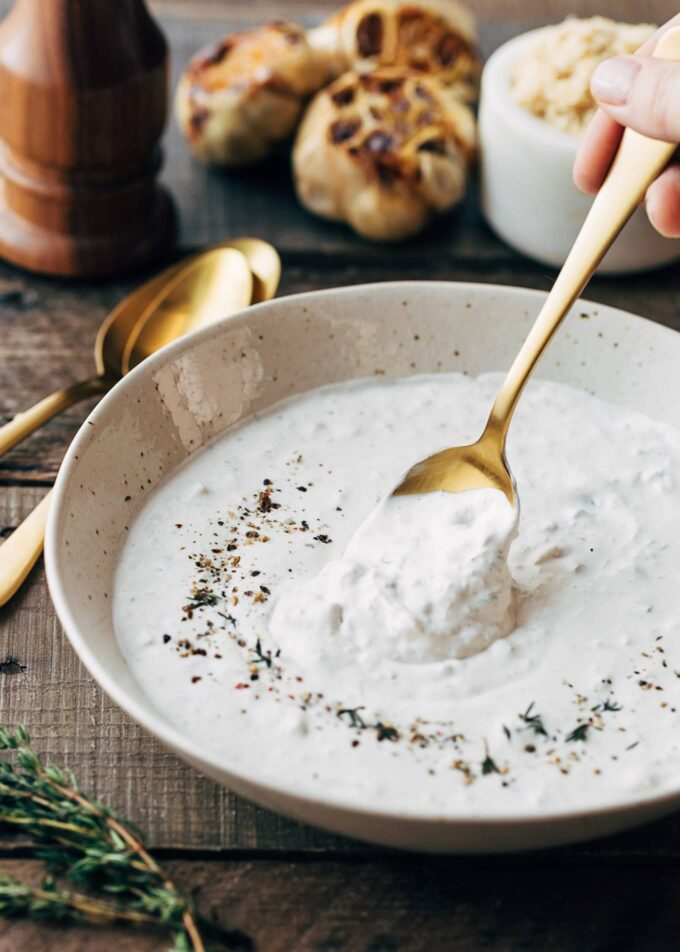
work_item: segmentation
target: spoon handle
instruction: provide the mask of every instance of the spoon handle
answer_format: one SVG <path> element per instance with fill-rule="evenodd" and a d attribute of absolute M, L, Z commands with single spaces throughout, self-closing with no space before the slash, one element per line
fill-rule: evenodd
<path fill-rule="evenodd" d="M 111 384 L 103 374 L 59 390 L 44 398 L 27 410 L 18 414 L 9 422 L 0 428 L 0 457 L 25 439 L 50 420 L 75 404 L 90 397 L 104 393 L 110 388 Z"/>
<path fill-rule="evenodd" d="M 631 129 L 626 129 L 608 174 L 594 201 L 578 236 L 535 323 L 510 369 L 493 406 L 485 433 L 499 440 L 502 450 L 512 415 L 522 391 L 541 356 L 569 310 L 581 293 L 614 240 L 643 198 L 647 189 L 667 164 L 678 147 L 676 143 L 667 143 L 644 136 Z M 661 59 L 680 60 L 680 27 L 662 34 L 652 55 Z"/>
<path fill-rule="evenodd" d="M 38 559 L 43 549 L 47 516 L 52 492 L 51 489 L 29 515 L 0 546 L 0 607 L 6 604 L 20 588 Z"/>

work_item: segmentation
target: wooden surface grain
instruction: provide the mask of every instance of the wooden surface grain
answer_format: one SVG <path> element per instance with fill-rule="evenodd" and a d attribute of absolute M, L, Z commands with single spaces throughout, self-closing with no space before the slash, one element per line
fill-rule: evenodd
<path fill-rule="evenodd" d="M 584 868 L 556 868 L 539 860 L 490 863 L 471 860 L 391 856 L 381 857 L 242 858 L 209 862 L 170 861 L 171 874 L 178 885 L 192 889 L 200 912 L 251 939 L 252 947 L 269 952 L 528 952 L 669 952 L 677 947 L 677 882 L 664 865 L 597 863 Z M 0 925 L 0 949 L 24 952 L 165 952 L 169 944 L 156 934 L 109 930 L 105 937 L 96 929 L 33 927 L 11 922 Z M 14 876 L 38 878 L 35 863 L 15 860 L 7 865 Z"/>
<path fill-rule="evenodd" d="M 182 884 L 197 891 L 198 905 L 248 933 L 258 949 L 273 950 L 499 950 L 601 952 L 675 949 L 675 903 L 680 887 L 680 815 L 606 840 L 532 856 L 470 860 L 412 857 L 368 847 L 280 817 L 236 797 L 183 764 L 137 726 L 100 691 L 74 655 L 56 620 L 40 564 L 17 600 L 0 612 L 0 722 L 28 724 L 37 746 L 51 759 L 75 768 L 85 788 L 138 823 Z M 292 195 L 286 161 L 273 162 L 260 170 L 229 175 L 204 169 L 191 161 L 172 123 L 167 131 L 164 179 L 175 196 L 181 213 L 181 246 L 184 250 L 239 234 L 258 234 L 278 245 L 284 261 L 283 294 L 320 287 L 404 278 L 482 281 L 548 289 L 554 273 L 518 256 L 496 239 L 481 221 L 474 187 L 462 211 L 412 243 L 390 249 L 368 244 L 341 227 L 317 221 L 300 210 Z M 143 275 L 104 283 L 73 283 L 31 277 L 0 264 L 0 418 L 8 418 L 56 386 L 90 374 L 95 331 L 107 312 Z M 331 6 L 323 0 L 259 0 L 250 4 L 220 0 L 156 0 L 178 71 L 196 47 L 234 27 L 282 13 L 313 23 Z M 87 411 L 87 405 L 71 410 L 0 461 L 0 535 L 7 535 L 52 483 L 65 449 Z M 162 938 L 123 931 L 59 930 L 22 923 L 0 924 L 0 952 L 157 950 L 168 947 Z M 588 297 L 631 310 L 680 330 L 680 272 L 672 268 L 649 275 L 595 280 Z M 484 51 L 531 23 L 560 16 L 577 3 L 479 0 Z M 39 873 L 21 840 L 0 838 L 0 869 L 24 876 Z M 664 18 L 675 12 L 669 4 L 631 2 L 602 4 L 600 10 L 631 18 Z"/>

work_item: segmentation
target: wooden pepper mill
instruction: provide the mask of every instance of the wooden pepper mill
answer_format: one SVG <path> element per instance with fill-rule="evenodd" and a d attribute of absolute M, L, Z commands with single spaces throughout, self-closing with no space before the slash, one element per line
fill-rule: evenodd
<path fill-rule="evenodd" d="M 166 42 L 142 0 L 18 0 L 0 29 L 0 257 L 31 270 L 62 276 L 93 276 L 110 275 L 141 266 L 168 249 L 174 237 L 174 211 L 169 196 L 156 180 L 162 158 L 158 144 L 167 117 L 168 61 Z"/>

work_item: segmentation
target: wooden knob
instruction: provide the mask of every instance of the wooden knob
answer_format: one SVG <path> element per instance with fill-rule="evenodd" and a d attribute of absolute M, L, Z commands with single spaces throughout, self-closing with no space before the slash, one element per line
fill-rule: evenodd
<path fill-rule="evenodd" d="M 31 270 L 66 276 L 102 276 L 140 267 L 170 248 L 174 235 L 174 211 L 169 197 L 156 181 L 161 159 L 158 143 L 167 117 L 168 59 L 165 39 L 141 0 L 18 0 L 0 28 L 0 256 Z"/>

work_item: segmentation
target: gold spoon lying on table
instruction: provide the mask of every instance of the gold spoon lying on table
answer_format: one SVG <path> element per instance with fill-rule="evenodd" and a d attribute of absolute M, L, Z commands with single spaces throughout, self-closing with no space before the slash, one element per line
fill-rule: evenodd
<path fill-rule="evenodd" d="M 185 263 L 165 272 L 151 283 L 158 285 L 163 277 L 165 283 L 143 311 L 130 331 L 128 339 L 134 341 L 131 347 L 125 340 L 118 376 L 135 366 L 157 349 L 185 334 L 214 322 L 256 301 L 269 299 L 275 294 L 280 276 L 280 259 L 272 246 L 255 239 L 243 239 L 238 242 L 242 249 L 236 247 L 236 242 L 204 252 Z M 32 512 L 0 547 L 0 607 L 9 601 L 23 583 L 42 550 L 51 490 Z M 144 332 L 147 323 L 154 329 L 151 335 Z M 159 316 L 164 314 L 167 324 Z"/>
<path fill-rule="evenodd" d="M 232 249 L 245 257 L 252 273 L 252 291 L 249 303 L 257 303 L 274 297 L 280 278 L 281 268 L 279 256 L 271 245 L 259 239 L 243 238 L 226 242 L 167 268 L 123 299 L 106 318 L 97 335 L 94 348 L 95 376 L 56 391 L 0 428 L 0 456 L 7 452 L 50 420 L 72 406 L 90 397 L 107 392 L 129 367 L 123 367 L 123 353 L 129 350 L 129 341 L 143 314 L 177 273 L 190 262 L 200 260 L 214 250 Z M 226 283 L 223 316 L 243 306 L 245 284 L 248 280 L 237 254 L 223 258 L 225 272 L 233 268 L 233 280 Z"/>
<path fill-rule="evenodd" d="M 497 396 L 482 436 L 473 444 L 446 449 L 414 465 L 392 494 L 396 495 L 428 493 L 437 491 L 458 492 L 474 489 L 493 488 L 504 493 L 512 506 L 518 505 L 517 489 L 505 456 L 506 437 L 513 413 L 529 377 L 567 313 L 582 291 L 614 240 L 643 198 L 647 189 L 668 163 L 678 145 L 651 139 L 627 128 L 607 177 L 596 197 L 569 255 L 533 327 L 517 355 Z M 662 59 L 680 60 L 680 27 L 661 35 L 653 55 Z"/>

